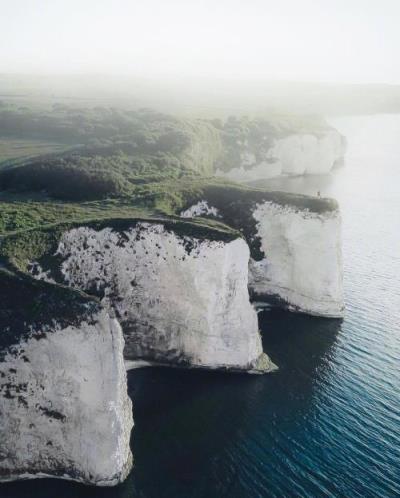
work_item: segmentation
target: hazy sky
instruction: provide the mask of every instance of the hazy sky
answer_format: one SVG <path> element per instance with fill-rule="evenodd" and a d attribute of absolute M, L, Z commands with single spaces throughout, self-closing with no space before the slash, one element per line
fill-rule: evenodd
<path fill-rule="evenodd" d="M 0 72 L 39 73 L 108 73 L 135 74 L 145 76 L 214 76 L 222 78 L 255 78 L 292 79 L 343 82 L 377 82 L 400 83 L 400 0 L 104 0 L 0 0 Z"/>

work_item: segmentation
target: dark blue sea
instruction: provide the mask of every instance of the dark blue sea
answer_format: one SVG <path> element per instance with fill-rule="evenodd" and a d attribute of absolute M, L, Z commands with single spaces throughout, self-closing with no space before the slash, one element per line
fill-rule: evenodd
<path fill-rule="evenodd" d="M 135 467 L 131 475 L 123 485 L 113 489 L 96 489 L 54 480 L 45 480 L 8 484 L 0 487 L 0 498 L 90 498 L 195 498 L 328 497 L 363 498 L 400 497 L 400 117 L 395 115 L 336 118 L 330 121 L 348 137 L 348 152 L 345 166 L 325 176 L 270 181 L 267 187 L 314 194 L 318 192 L 339 199 L 343 217 L 343 243 L 347 313 L 343 321 L 308 317 L 275 310 L 267 311 L 259 315 L 265 349 L 280 369 L 276 374 L 255 376 L 160 369 L 133 370 L 129 374 L 129 388 L 134 404 L 135 427 L 132 439 Z"/>

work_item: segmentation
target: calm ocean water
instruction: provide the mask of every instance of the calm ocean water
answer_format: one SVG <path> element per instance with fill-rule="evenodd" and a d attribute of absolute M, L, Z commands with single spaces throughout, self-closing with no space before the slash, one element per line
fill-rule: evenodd
<path fill-rule="evenodd" d="M 315 194 L 319 189 L 323 195 L 336 197 L 340 201 L 343 217 L 343 241 L 347 314 L 343 321 L 307 317 L 274 310 L 260 315 L 265 349 L 281 369 L 276 374 L 264 376 L 230 375 L 160 369 L 135 370 L 129 373 L 130 392 L 133 398 L 135 425 L 132 442 L 136 463 L 134 471 L 124 484 L 114 489 L 96 489 L 54 480 L 42 480 L 0 486 L 0 498 L 74 498 L 79 497 L 130 498 L 315 497 L 400 497 L 400 116 L 367 117 L 335 118 L 330 121 L 349 138 L 346 166 L 325 177 L 312 177 L 270 182 L 269 187 Z"/>

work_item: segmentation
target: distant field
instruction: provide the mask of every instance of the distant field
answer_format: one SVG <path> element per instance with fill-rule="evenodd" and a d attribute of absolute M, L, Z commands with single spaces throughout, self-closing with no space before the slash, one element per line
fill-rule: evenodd
<path fill-rule="evenodd" d="M 0 168 L 5 166 L 15 161 L 15 160 L 33 157 L 45 154 L 60 152 L 67 150 L 68 146 L 56 142 L 52 142 L 36 139 L 22 139 L 6 137 L 0 137 Z"/>

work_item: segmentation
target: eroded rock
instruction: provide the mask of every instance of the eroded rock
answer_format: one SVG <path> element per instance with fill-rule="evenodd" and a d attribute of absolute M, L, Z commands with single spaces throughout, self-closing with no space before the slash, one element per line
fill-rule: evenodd
<path fill-rule="evenodd" d="M 46 477 L 57 477 L 102 486 L 112 486 L 124 480 L 131 468 L 130 434 L 133 425 L 131 403 L 127 393 L 126 374 L 123 359 L 123 337 L 119 323 L 96 301 L 75 291 L 0 270 L 0 277 L 0 481 Z"/>

